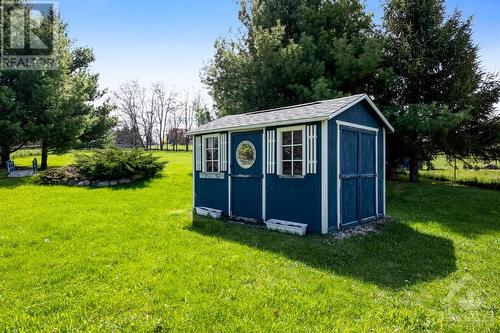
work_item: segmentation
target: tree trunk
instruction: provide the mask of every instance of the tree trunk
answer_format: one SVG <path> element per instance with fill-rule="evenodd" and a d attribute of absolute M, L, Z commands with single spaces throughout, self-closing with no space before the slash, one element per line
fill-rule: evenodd
<path fill-rule="evenodd" d="M 454 160 L 454 181 L 456 184 L 457 178 L 457 172 L 456 157 Z"/>
<path fill-rule="evenodd" d="M 40 170 L 44 170 L 47 169 L 48 163 L 47 165 L 48 157 L 48 145 L 45 140 L 43 141 L 42 142 L 42 146 L 41 161 Z"/>
<path fill-rule="evenodd" d="M 3 146 L 1 147 L 0 156 L 0 167 L 6 167 L 7 163 L 7 162 L 10 158 L 10 147 L 8 146 Z"/>
<path fill-rule="evenodd" d="M 416 158 L 412 157 L 410 158 L 409 173 L 409 181 L 413 183 L 418 183 L 419 181 L 418 166 L 418 162 Z"/>

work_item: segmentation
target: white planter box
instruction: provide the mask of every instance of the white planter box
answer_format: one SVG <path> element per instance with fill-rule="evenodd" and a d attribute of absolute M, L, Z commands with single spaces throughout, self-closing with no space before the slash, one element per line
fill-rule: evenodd
<path fill-rule="evenodd" d="M 220 210 L 210 208 L 206 207 L 195 207 L 196 214 L 202 216 L 210 217 L 216 219 L 220 219 L 221 217 L 222 211 Z"/>
<path fill-rule="evenodd" d="M 271 219 L 265 222 L 266 226 L 270 230 L 275 230 L 281 232 L 296 234 L 301 236 L 305 235 L 306 231 L 308 225 L 306 224 L 299 223 L 280 220 L 275 219 Z"/>

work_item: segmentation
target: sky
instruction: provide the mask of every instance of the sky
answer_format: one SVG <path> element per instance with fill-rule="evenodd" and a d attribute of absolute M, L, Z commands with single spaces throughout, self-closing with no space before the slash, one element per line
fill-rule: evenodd
<path fill-rule="evenodd" d="M 58 0 L 61 15 L 68 24 L 69 35 L 76 46 L 88 46 L 94 49 L 96 60 L 92 70 L 100 74 L 100 83 L 102 88 L 116 89 L 124 82 L 136 79 L 144 85 L 160 81 L 180 90 L 191 89 L 204 89 L 200 79 L 200 71 L 214 54 L 214 43 L 218 36 L 234 36 L 240 27 L 237 17 L 238 7 L 237 0 Z M 474 16 L 473 32 L 475 42 L 480 45 L 480 55 L 484 68 L 491 72 L 500 72 L 500 0 L 447 0 L 448 13 L 457 8 L 463 12 L 464 17 Z M 366 0 L 367 11 L 374 13 L 375 22 L 379 23 L 382 15 L 381 0 Z"/>

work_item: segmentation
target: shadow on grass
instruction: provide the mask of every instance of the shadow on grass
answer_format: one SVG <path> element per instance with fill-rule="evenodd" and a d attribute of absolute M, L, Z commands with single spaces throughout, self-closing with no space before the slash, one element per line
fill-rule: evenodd
<path fill-rule="evenodd" d="M 330 236 L 310 235 L 302 238 L 297 236 L 277 233 L 266 230 L 243 225 L 238 225 L 194 217 L 190 230 L 199 234 L 241 244 L 264 251 L 276 253 L 293 260 L 299 261 L 309 266 L 374 284 L 380 287 L 392 289 L 400 289 L 406 286 L 442 278 L 456 270 L 456 261 L 453 244 L 450 240 L 443 238 L 421 233 L 401 223 L 391 223 L 380 228 L 379 232 L 364 236 L 358 236 L 342 240 L 337 240 Z"/>

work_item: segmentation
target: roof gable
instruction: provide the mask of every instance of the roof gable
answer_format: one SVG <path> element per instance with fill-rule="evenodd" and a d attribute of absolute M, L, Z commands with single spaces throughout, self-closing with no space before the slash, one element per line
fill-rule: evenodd
<path fill-rule="evenodd" d="M 351 96 L 334 99 L 315 102 L 268 110 L 264 110 L 237 115 L 231 115 L 220 118 L 187 132 L 191 135 L 227 130 L 248 129 L 262 128 L 264 126 L 276 126 L 331 119 L 348 109 L 352 106 L 362 101 L 366 100 L 371 107 L 389 130 L 394 131 L 394 129 L 366 94 L 360 94 Z"/>

